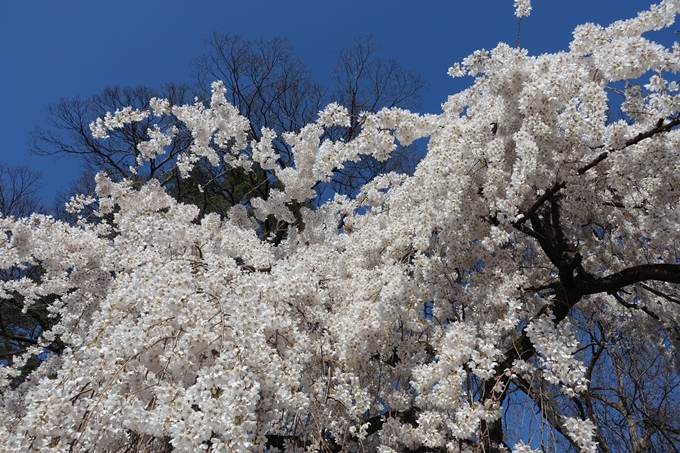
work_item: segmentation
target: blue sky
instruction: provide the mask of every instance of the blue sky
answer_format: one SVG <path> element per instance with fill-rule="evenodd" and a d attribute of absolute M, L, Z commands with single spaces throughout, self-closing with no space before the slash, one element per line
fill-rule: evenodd
<path fill-rule="evenodd" d="M 437 113 L 448 95 L 464 88 L 472 79 L 452 79 L 445 74 L 448 67 L 480 48 L 492 49 L 500 40 L 514 45 L 517 29 L 511 0 L 458 1 L 454 0 L 345 0 L 341 2 L 318 0 L 197 1 L 193 2 L 146 0 L 55 1 L 51 0 L 0 0 L 0 137 L 0 162 L 27 165 L 43 173 L 43 199 L 49 205 L 57 191 L 79 175 L 80 168 L 77 160 L 34 156 L 27 152 L 30 131 L 37 126 L 44 126 L 46 105 L 61 98 L 84 97 L 100 92 L 107 85 L 156 87 L 167 82 L 191 82 L 189 60 L 203 52 L 203 40 L 213 31 L 239 33 L 251 38 L 280 36 L 288 38 L 301 58 L 311 67 L 318 82 L 325 83 L 334 64 L 334 53 L 339 46 L 350 46 L 355 36 L 371 34 L 383 45 L 382 56 L 397 58 L 403 67 L 422 75 L 431 82 L 424 96 L 423 111 Z M 614 20 L 631 17 L 652 3 L 646 0 L 534 0 L 531 17 L 523 19 L 521 45 L 534 54 L 566 50 L 575 26 L 586 21 L 607 25 Z M 680 25 L 657 35 L 656 39 L 668 44 L 672 42 Z"/>

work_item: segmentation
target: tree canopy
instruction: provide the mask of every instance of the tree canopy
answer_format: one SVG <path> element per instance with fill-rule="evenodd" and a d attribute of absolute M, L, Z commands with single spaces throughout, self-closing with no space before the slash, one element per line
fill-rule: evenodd
<path fill-rule="evenodd" d="M 447 98 L 439 115 L 422 115 L 387 104 L 378 109 L 332 102 L 307 124 L 279 130 L 285 123 L 260 121 L 256 133 L 239 100 L 230 99 L 229 80 L 212 82 L 210 101 L 181 105 L 154 96 L 147 107 L 121 107 L 89 124 L 93 143 L 103 143 L 142 121 L 155 126 L 136 149 L 130 177 L 96 176 L 96 196 L 74 196 L 67 208 L 99 217 L 73 226 L 44 215 L 0 218 L 6 239 L 0 252 L 3 269 L 18 272 L 1 283 L 0 297 L 21 303 L 27 313 L 38 303 L 52 321 L 40 329 L 37 341 L 1 369 L 0 444 L 7 451 L 246 451 L 391 452 L 678 451 L 680 440 L 678 349 L 680 338 L 680 203 L 680 90 L 673 76 L 680 68 L 680 47 L 665 48 L 642 35 L 671 25 L 680 11 L 680 0 L 666 0 L 633 18 L 604 27 L 588 23 L 577 28 L 569 51 L 537 56 L 503 43 L 489 51 L 479 50 L 449 70 L 450 76 L 474 76 L 472 87 Z M 269 191 L 233 205 L 223 217 L 178 200 L 156 179 L 135 180 L 135 170 L 174 151 L 178 175 L 189 178 L 198 164 L 263 174 Z M 319 196 L 325 184 L 364 156 L 385 162 L 396 149 L 426 137 L 427 153 L 411 175 L 391 171 L 372 176 L 353 193 Z M 608 92 L 623 93 L 622 119 L 611 120 Z M 264 226 L 271 218 L 287 227 L 283 237 Z M 530 14 L 529 0 L 515 0 L 518 17 Z"/>

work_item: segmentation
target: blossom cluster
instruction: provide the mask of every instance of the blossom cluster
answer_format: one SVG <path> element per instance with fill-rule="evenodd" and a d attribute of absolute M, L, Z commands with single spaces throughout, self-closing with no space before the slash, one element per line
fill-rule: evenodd
<path fill-rule="evenodd" d="M 514 4 L 515 10 L 515 16 L 520 18 L 529 16 L 532 9 L 531 0 L 515 0 Z"/>
<path fill-rule="evenodd" d="M 573 356 L 579 345 L 575 334 L 568 319 L 555 326 L 551 312 L 549 316 L 541 316 L 530 323 L 526 330 L 536 350 L 540 355 L 540 361 L 545 368 L 544 372 L 546 381 L 554 384 L 561 383 L 565 386 L 560 389 L 570 396 L 586 390 L 587 386 L 585 375 L 585 367 Z"/>

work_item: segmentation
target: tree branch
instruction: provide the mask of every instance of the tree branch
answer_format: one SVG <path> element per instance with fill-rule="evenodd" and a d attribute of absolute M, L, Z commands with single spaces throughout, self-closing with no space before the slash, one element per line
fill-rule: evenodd
<path fill-rule="evenodd" d="M 648 280 L 654 280 L 672 283 L 680 283 L 680 265 L 676 264 L 646 264 L 625 269 L 609 276 L 597 279 L 579 279 L 580 291 L 581 295 L 585 295 L 601 293 L 613 293 L 626 286 L 641 282 Z"/>
<path fill-rule="evenodd" d="M 566 181 L 560 181 L 555 183 L 540 196 L 522 216 L 513 224 L 516 226 L 524 222 L 535 214 L 546 201 L 566 186 Z M 680 116 L 677 116 L 667 124 L 663 125 L 659 125 L 645 132 L 639 134 L 625 142 L 624 146 L 614 151 L 620 151 L 628 147 L 638 143 L 645 139 L 655 136 L 656 134 L 668 132 L 674 127 L 680 124 Z M 600 154 L 590 162 L 577 170 L 578 176 L 582 175 L 609 157 L 610 152 L 605 151 Z"/>

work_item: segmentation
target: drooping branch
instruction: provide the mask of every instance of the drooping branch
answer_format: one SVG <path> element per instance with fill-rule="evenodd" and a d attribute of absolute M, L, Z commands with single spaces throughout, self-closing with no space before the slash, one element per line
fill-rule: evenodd
<path fill-rule="evenodd" d="M 578 446 L 569 435 L 567 429 L 562 421 L 564 416 L 562 412 L 559 408 L 554 398 L 541 391 L 532 383 L 517 375 L 513 380 L 517 387 L 519 389 L 532 400 L 537 407 L 540 408 L 541 415 L 550 425 L 567 439 L 576 452 L 579 450 Z"/>

